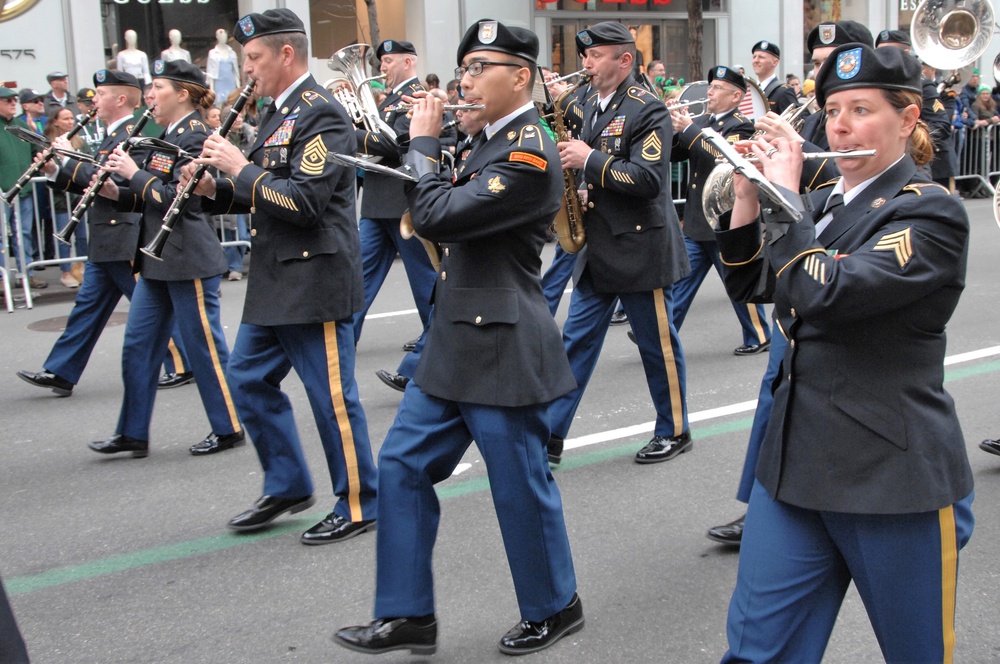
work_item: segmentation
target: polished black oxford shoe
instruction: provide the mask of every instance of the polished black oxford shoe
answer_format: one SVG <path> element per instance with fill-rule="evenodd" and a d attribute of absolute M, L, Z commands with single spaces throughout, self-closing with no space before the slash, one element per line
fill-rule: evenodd
<path fill-rule="evenodd" d="M 584 626 L 584 618 L 581 599 L 575 593 L 570 604 L 559 612 L 540 622 L 522 621 L 509 630 L 500 640 L 498 646 L 501 653 L 512 655 L 519 655 L 537 652 L 551 646 L 558 640 L 581 630 Z"/>
<path fill-rule="evenodd" d="M 689 451 L 693 447 L 690 431 L 686 431 L 679 435 L 672 437 L 656 436 L 635 454 L 635 462 L 642 464 L 658 463 L 669 460 L 682 453 Z"/>
<path fill-rule="evenodd" d="M 185 385 L 194 381 L 194 373 L 189 371 L 190 372 L 176 373 L 165 373 L 158 382 L 158 389 L 167 389 Z"/>
<path fill-rule="evenodd" d="M 986 439 L 981 442 L 979 446 L 981 449 L 992 454 L 1000 455 L 1000 440 L 996 439 Z"/>
<path fill-rule="evenodd" d="M 44 370 L 39 372 L 31 372 L 24 370 L 20 370 L 16 373 L 21 379 L 33 385 L 44 388 L 49 388 L 56 394 L 62 397 L 71 396 L 74 384 L 50 372 Z"/>
<path fill-rule="evenodd" d="M 112 454 L 122 452 L 131 452 L 134 458 L 143 458 L 148 456 L 148 441 L 135 439 L 124 435 L 115 435 L 106 440 L 88 443 L 88 447 L 93 451 L 104 454 Z"/>
<path fill-rule="evenodd" d="M 706 536 L 713 541 L 727 545 L 740 546 L 745 523 L 746 513 L 737 519 L 729 523 L 709 529 Z"/>
<path fill-rule="evenodd" d="M 610 323 L 612 325 L 622 325 L 628 323 L 628 316 L 624 310 L 618 310 L 612 315 Z"/>
<path fill-rule="evenodd" d="M 560 464 L 564 446 L 564 439 L 556 435 L 552 434 L 547 443 L 547 450 L 548 460 L 550 464 L 556 465 Z"/>
<path fill-rule="evenodd" d="M 637 339 L 634 334 L 632 330 L 631 329 L 627 331 L 627 338 L 635 344 L 638 345 Z"/>
<path fill-rule="evenodd" d="M 404 342 L 402 346 L 402 350 L 406 352 L 413 352 L 416 348 L 419 338 L 408 341 Z"/>
<path fill-rule="evenodd" d="M 212 432 L 203 440 L 190 447 L 189 450 L 192 455 L 207 455 L 234 448 L 245 444 L 245 434 L 243 430 L 228 434 L 224 434 L 220 436 Z"/>
<path fill-rule="evenodd" d="M 407 385 L 410 379 L 400 374 L 394 373 L 384 370 L 377 370 L 376 374 L 379 379 L 388 386 L 394 389 L 402 392 L 405 391 Z"/>
<path fill-rule="evenodd" d="M 276 518 L 285 513 L 293 514 L 307 509 L 314 504 L 315 500 L 313 496 L 297 497 L 278 497 L 265 495 L 260 498 L 250 509 L 236 516 L 228 522 L 228 528 L 237 531 L 249 531 L 258 529 L 267 525 Z"/>
<path fill-rule="evenodd" d="M 734 349 L 734 355 L 741 356 L 754 355 L 768 350 L 772 341 L 768 340 L 760 344 L 745 344 Z"/>
<path fill-rule="evenodd" d="M 376 619 L 367 625 L 342 628 L 335 633 L 333 638 L 336 643 L 348 649 L 363 653 L 378 654 L 398 650 L 408 650 L 415 655 L 433 655 L 436 651 L 437 624 L 434 615 L 417 618 Z"/>
<path fill-rule="evenodd" d="M 331 512 L 327 517 L 301 535 L 301 543 L 309 545 L 318 545 L 339 542 L 349 539 L 374 528 L 375 520 L 364 520 L 357 522 L 350 521 L 344 517 Z"/>

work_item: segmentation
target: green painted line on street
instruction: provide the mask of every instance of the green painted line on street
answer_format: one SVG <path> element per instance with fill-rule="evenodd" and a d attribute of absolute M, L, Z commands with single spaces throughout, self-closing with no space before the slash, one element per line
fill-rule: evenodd
<path fill-rule="evenodd" d="M 240 534 L 228 533 L 116 555 L 85 563 L 54 569 L 36 574 L 9 578 L 4 581 L 8 594 L 14 596 L 146 566 L 173 561 L 244 545 L 288 534 L 302 529 L 304 524 L 326 515 L 318 512 L 282 522 L 260 533 Z M 558 474 L 634 454 L 638 440 L 626 443 L 566 457 L 556 471 Z M 750 429 L 753 417 L 744 417 L 692 429 L 693 437 L 697 441 Z M 438 498 L 445 500 L 489 490 L 489 482 L 487 477 L 478 477 L 437 487 Z M 1000 371 L 1000 360 L 975 365 L 946 370 L 945 382 Z"/>

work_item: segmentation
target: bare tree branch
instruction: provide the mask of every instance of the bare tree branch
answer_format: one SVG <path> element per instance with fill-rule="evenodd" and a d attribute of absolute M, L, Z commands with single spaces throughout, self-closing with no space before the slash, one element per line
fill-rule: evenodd
<path fill-rule="evenodd" d="M 688 57 L 690 68 L 687 81 L 701 80 L 704 70 L 702 59 L 704 24 L 703 19 L 702 0 L 687 0 L 689 30 L 688 28 Z"/>

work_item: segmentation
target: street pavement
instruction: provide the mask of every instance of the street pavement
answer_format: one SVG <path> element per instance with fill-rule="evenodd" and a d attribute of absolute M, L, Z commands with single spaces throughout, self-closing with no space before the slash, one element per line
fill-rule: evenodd
<path fill-rule="evenodd" d="M 38 295 L 33 309 L 0 314 L 0 569 L 34 661 L 53 663 L 415 662 L 406 652 L 373 659 L 341 649 L 330 641 L 335 628 L 370 620 L 374 587 L 375 534 L 328 546 L 302 547 L 297 536 L 328 513 L 333 500 L 321 448 L 302 385 L 293 373 L 283 384 L 292 401 L 317 490 L 317 506 L 257 535 L 231 535 L 224 523 L 259 497 L 262 477 L 252 446 L 199 459 L 186 452 L 210 430 L 193 385 L 158 393 L 148 459 L 106 458 L 87 450 L 86 443 L 113 434 L 121 399 L 120 354 L 124 325 L 107 327 L 72 398 L 60 398 L 16 379 L 17 369 L 39 370 L 59 332 L 53 330 L 72 307 L 72 294 L 58 285 L 56 268 L 39 273 L 52 284 Z M 725 620 L 739 555 L 704 538 L 706 529 L 739 516 L 744 508 L 734 499 L 765 356 L 735 357 L 731 351 L 741 343 L 738 325 L 718 277 L 709 274 L 681 332 L 688 368 L 688 400 L 695 443 L 692 451 L 666 463 L 639 467 L 631 457 L 648 438 L 654 416 L 637 352 L 621 327 L 611 327 L 603 353 L 570 435 L 565 461 L 555 472 L 564 502 L 587 628 L 531 660 L 557 663 L 640 662 L 697 663 L 718 661 L 726 649 Z M 1000 236 L 987 200 L 966 201 L 973 222 L 967 287 L 949 328 L 947 388 L 956 400 L 976 481 L 976 530 L 960 558 L 955 662 L 1000 662 L 1000 570 L 994 550 L 1000 534 L 1000 459 L 977 449 L 981 438 L 1000 435 L 997 405 L 1000 358 L 996 273 Z M 439 651 L 429 662 L 508 662 L 495 648 L 498 638 L 520 619 L 481 459 L 473 446 L 456 475 L 439 485 L 442 513 L 435 558 Z M 403 342 L 419 335 L 419 324 L 401 265 L 397 261 L 369 316 L 358 351 L 357 376 L 376 456 L 402 396 L 377 380 L 375 370 L 397 368 Z M 859 598 L 852 588 L 844 604 L 824 661 L 843 664 L 880 660 L 879 649 Z M 230 345 L 238 326 L 247 281 L 222 283 L 222 315 Z M 128 303 L 123 301 L 114 320 L 123 322 Z M 557 317 L 566 318 L 567 294 Z"/>

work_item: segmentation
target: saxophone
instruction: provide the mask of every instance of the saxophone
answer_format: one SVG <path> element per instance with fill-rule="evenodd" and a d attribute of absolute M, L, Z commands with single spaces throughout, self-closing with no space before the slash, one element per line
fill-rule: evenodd
<path fill-rule="evenodd" d="M 583 224 L 583 209 L 578 194 L 574 176 L 572 170 L 563 170 L 564 187 L 562 204 L 553 222 L 560 246 L 568 253 L 575 254 L 582 249 L 586 241 L 586 236 Z M 567 97 L 589 81 L 589 75 L 582 75 L 578 83 L 569 87 L 553 102 L 552 126 L 557 142 L 567 141 L 572 138 L 566 128 L 562 106 Z"/>

